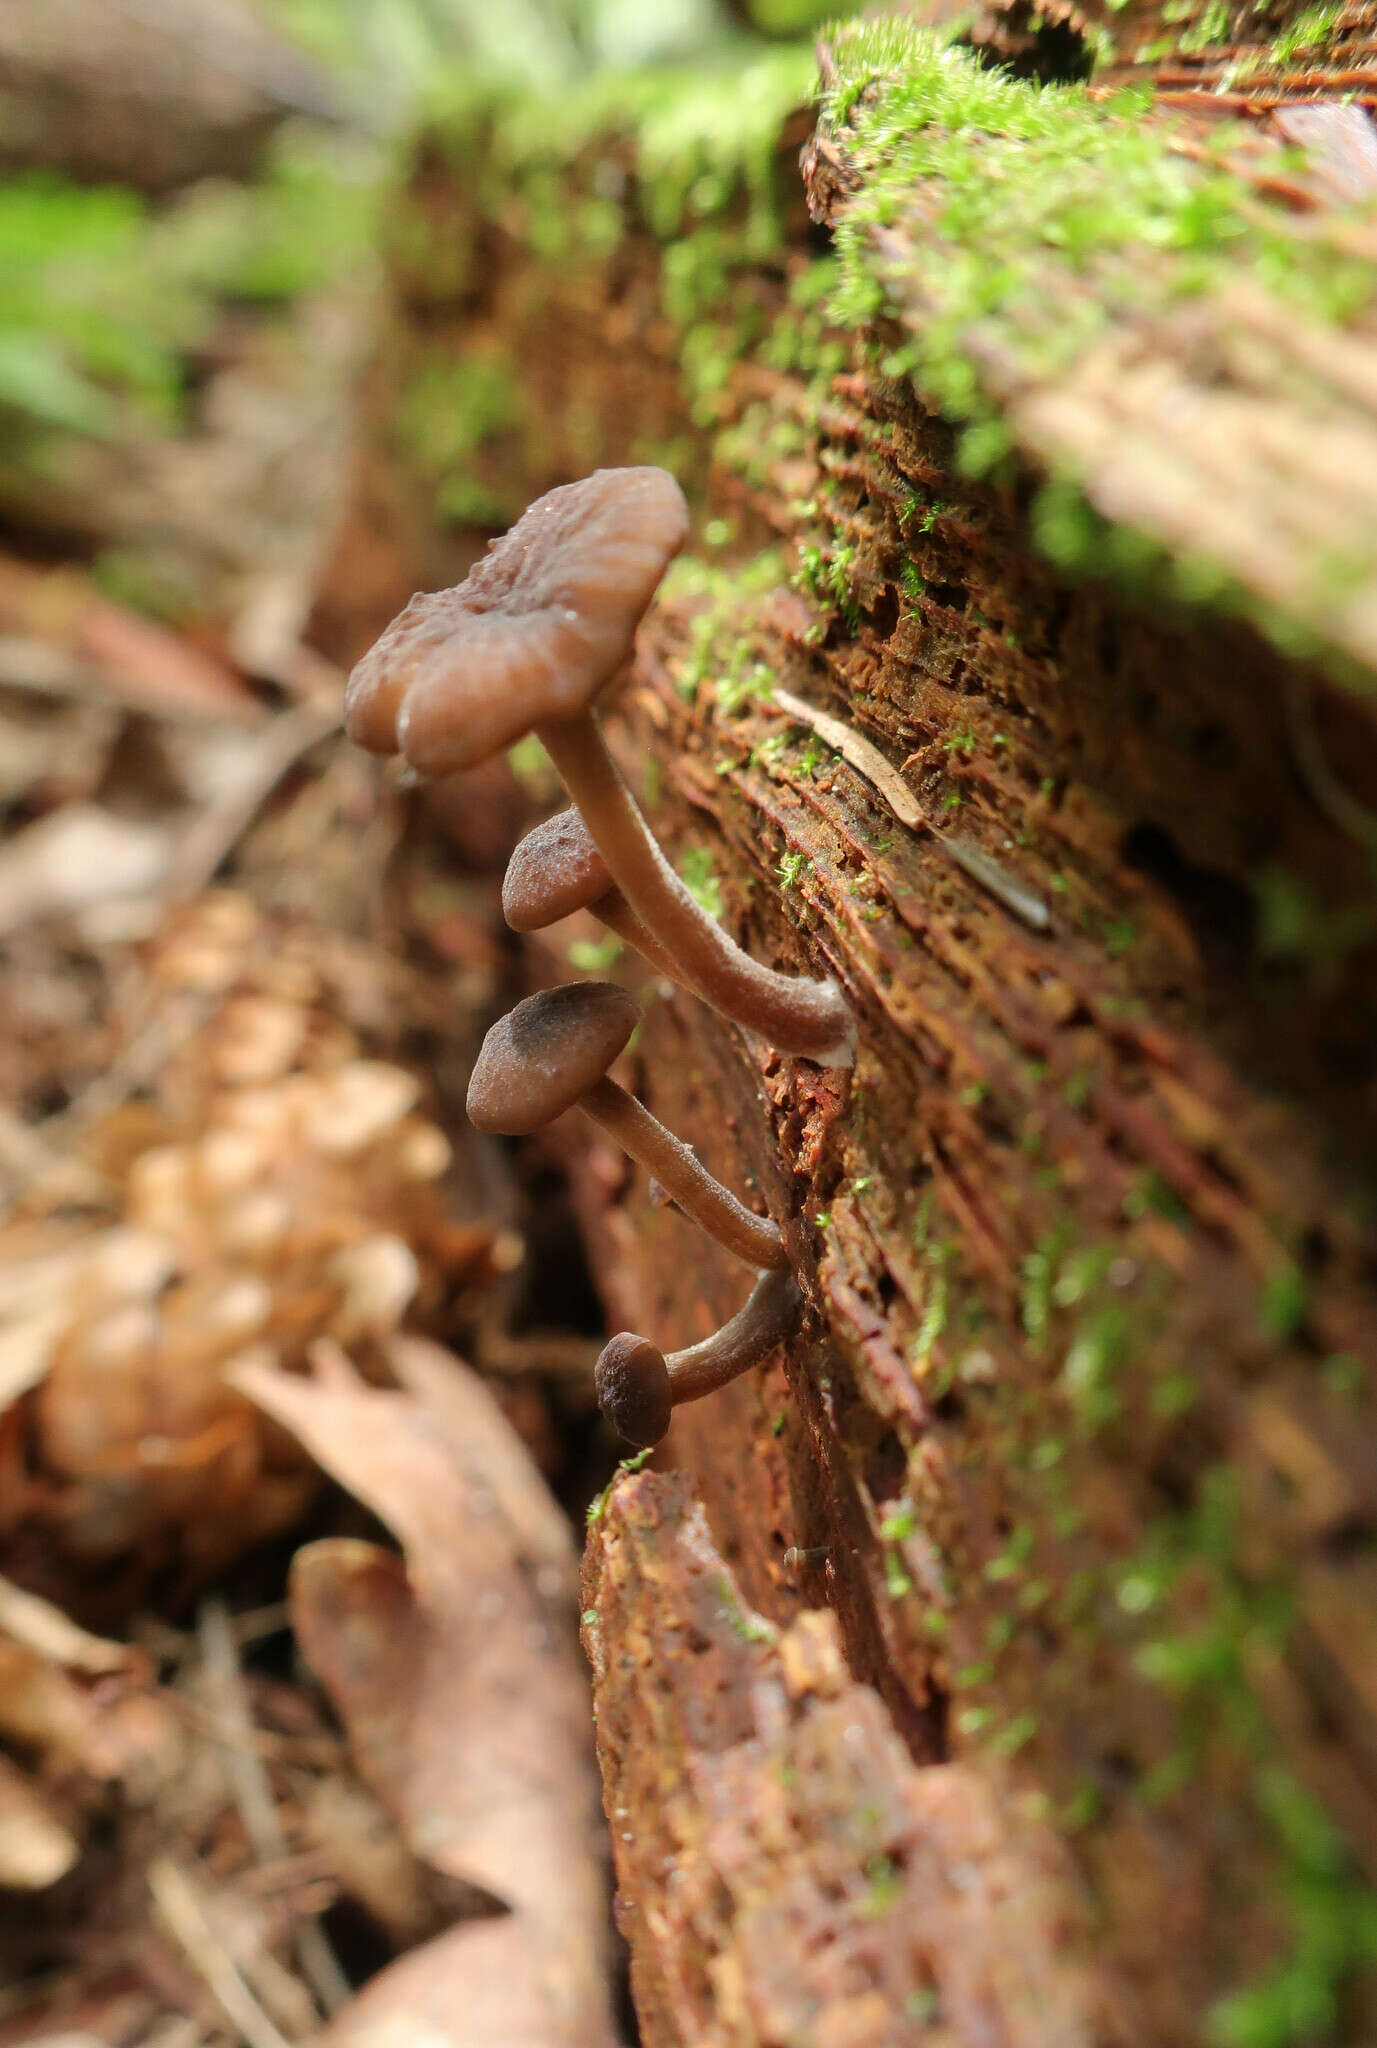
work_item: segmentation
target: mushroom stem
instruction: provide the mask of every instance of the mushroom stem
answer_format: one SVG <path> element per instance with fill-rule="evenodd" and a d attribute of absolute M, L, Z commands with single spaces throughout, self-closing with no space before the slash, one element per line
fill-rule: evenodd
<path fill-rule="evenodd" d="M 780 975 L 744 954 L 697 905 L 669 865 L 648 828 L 608 750 L 593 713 L 539 724 L 538 735 L 583 817 L 588 830 L 629 906 L 654 933 L 676 976 L 715 1007 L 781 1049 L 829 1065 L 851 1065 L 854 1045 L 852 1018 L 838 983 Z"/>
<path fill-rule="evenodd" d="M 793 1332 L 802 1306 L 802 1295 L 791 1273 L 775 1269 L 762 1273 L 743 1307 L 710 1337 L 666 1356 L 673 1405 L 702 1398 L 760 1362 Z"/>
<path fill-rule="evenodd" d="M 589 906 L 591 914 L 636 950 L 656 973 L 676 982 L 682 978 L 680 969 L 626 899 L 619 888 L 614 887 Z"/>
<path fill-rule="evenodd" d="M 790 1272 L 774 1269 L 761 1273 L 745 1305 L 724 1325 L 702 1342 L 665 1356 L 649 1340 L 624 1331 L 606 1344 L 594 1372 L 599 1405 L 605 1417 L 628 1441 L 647 1448 L 659 1442 L 667 1432 L 673 1407 L 710 1394 L 761 1362 L 796 1330 L 802 1306 L 802 1295 Z"/>
<path fill-rule="evenodd" d="M 577 1105 L 609 1132 L 616 1142 L 650 1171 L 681 1210 L 738 1257 L 759 1268 L 783 1269 L 788 1259 L 775 1224 L 749 1210 L 705 1169 L 694 1154 L 618 1083 L 604 1076 L 580 1095 Z"/>

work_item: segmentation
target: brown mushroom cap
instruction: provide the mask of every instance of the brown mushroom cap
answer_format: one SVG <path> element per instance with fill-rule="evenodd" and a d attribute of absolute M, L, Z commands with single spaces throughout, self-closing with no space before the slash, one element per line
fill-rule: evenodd
<path fill-rule="evenodd" d="M 580 812 L 572 806 L 533 829 L 515 847 L 504 878 L 501 901 L 506 922 L 516 932 L 536 931 L 595 903 L 613 888 L 612 876 L 588 832 Z"/>
<path fill-rule="evenodd" d="M 667 1360 L 649 1339 L 624 1331 L 610 1339 L 600 1355 L 595 1370 L 595 1392 L 600 1411 L 627 1441 L 642 1448 L 658 1444 L 668 1432 L 672 1413 L 672 1392 Z"/>
<path fill-rule="evenodd" d="M 477 765 L 542 722 L 573 719 L 587 712 L 631 655 L 635 630 L 666 567 L 688 536 L 688 511 L 682 492 L 668 472 L 650 466 L 599 471 L 580 482 L 556 488 L 535 501 L 457 588 L 414 597 L 354 669 L 346 690 L 346 727 L 352 739 L 374 752 L 403 751 L 415 769 L 440 776 Z"/>
<path fill-rule="evenodd" d="M 472 1070 L 467 1097 L 467 1115 L 477 1129 L 514 1136 L 529 1134 L 557 1118 L 600 1080 L 624 1048 L 642 1014 L 639 1003 L 625 989 L 607 982 L 586 982 L 543 991 L 524 1000 L 489 1029 Z"/>

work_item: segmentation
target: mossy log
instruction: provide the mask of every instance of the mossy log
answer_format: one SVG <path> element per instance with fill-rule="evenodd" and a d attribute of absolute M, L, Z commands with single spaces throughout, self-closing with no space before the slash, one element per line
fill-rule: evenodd
<path fill-rule="evenodd" d="M 508 494 L 490 516 L 595 463 L 673 456 L 703 497 L 700 551 L 665 587 L 613 733 L 660 838 L 729 930 L 776 966 L 839 975 L 856 1009 L 861 1050 L 849 1074 L 766 1056 L 681 995 L 653 1003 L 632 1076 L 651 1108 L 777 1218 L 809 1301 L 809 1327 L 779 1364 L 678 1415 L 659 1472 L 617 1482 L 590 1528 L 585 1613 L 621 1908 L 648 2043 L 1220 2043 L 1259 2048 L 1377 2036 L 1377 1341 L 1377 895 L 1377 304 L 1377 228 L 1278 124 L 1298 59 L 1371 15 L 1254 17 L 1256 116 L 1225 131 L 1203 95 L 1171 111 L 1044 77 L 1119 65 L 1124 24 L 1063 11 L 1060 47 L 1010 9 L 976 31 L 1023 79 L 912 23 L 860 30 L 825 51 L 822 120 L 800 113 L 795 52 L 708 87 L 638 81 L 584 109 L 460 112 L 431 140 L 398 235 L 405 311 L 389 358 L 411 434 L 458 519 L 433 563 L 475 550 L 477 492 Z M 740 1303 L 742 1278 L 596 1144 L 570 1169 L 613 1324 L 688 1343 Z M 1377 100 L 1370 37 L 1341 45 L 1350 109 L 1320 122 L 1351 168 L 1367 146 L 1351 112 Z M 450 427 L 451 477 L 409 406 L 441 366 L 477 409 Z"/>

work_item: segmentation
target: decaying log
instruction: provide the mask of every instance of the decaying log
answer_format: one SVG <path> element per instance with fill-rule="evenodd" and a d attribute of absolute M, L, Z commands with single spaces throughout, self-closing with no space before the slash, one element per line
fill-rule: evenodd
<path fill-rule="evenodd" d="M 930 157 L 879 219 L 874 109 L 934 45 L 898 40 L 830 100 L 805 160 L 811 227 L 791 167 L 801 127 L 779 111 L 773 174 L 694 131 L 670 182 L 639 118 L 601 113 L 576 143 L 451 130 L 423 161 L 400 279 L 425 321 L 399 321 L 390 362 L 407 395 L 442 353 L 478 390 L 499 353 L 516 366 L 510 413 L 470 437 L 443 559 L 474 552 L 479 485 L 529 494 L 595 463 L 668 456 L 706 484 L 704 545 L 657 605 L 613 734 L 658 835 L 737 938 L 778 967 L 839 975 L 856 1009 L 861 1051 L 850 1075 L 767 1056 L 678 995 L 656 1002 L 633 1056 L 638 1093 L 728 1184 L 753 1191 L 781 1223 L 810 1323 L 783 1361 L 680 1413 L 666 1451 L 678 1476 L 619 1483 L 592 1534 L 585 1616 L 634 1986 L 647 2041 L 1296 2043 L 1371 2039 L 1377 1823 L 1377 1437 L 1371 1392 L 1377 1283 L 1370 1168 L 1377 1123 L 1377 912 L 1371 878 L 1377 575 L 1377 331 L 1373 229 L 1272 117 L 1295 63 L 1259 61 L 1257 119 L 1219 145 L 1201 111 L 1109 114 L 1169 158 L 1198 199 L 1224 146 L 1240 248 L 1185 290 L 1178 243 L 1032 247 L 1045 300 L 1085 347 L 1035 347 L 1026 296 L 956 319 L 951 266 L 1004 261 L 997 209 L 954 214 L 954 173 Z M 741 1280 L 597 1146 L 572 1167 L 612 1325 L 689 1343 L 740 1304 Z M 1246 239 L 1254 219 L 1300 260 L 1358 266 L 1347 309 L 1277 308 Z M 875 1792 L 796 1758 L 835 1712 L 860 1729 Z M 952 1846 L 963 1831 L 996 1843 L 1010 1870 L 948 1915 Z M 871 299 L 827 317 L 813 268 L 828 231 Z M 986 111 L 950 152 L 978 182 L 1014 135 Z M 971 434 L 996 428 L 1011 456 L 982 480 Z M 1343 59 L 1360 107 L 1377 89 L 1362 39 Z M 897 1918 L 857 1908 L 878 1856 Z M 1027 1908 L 1012 1938 L 989 1903 L 1006 1880 Z M 450 268 L 429 295 L 423 251 L 444 242 Z M 1099 106 L 1095 86 L 1023 113 Z M 685 296 L 712 256 L 728 286 Z M 773 235 L 742 238 L 771 190 Z M 839 1827 L 874 1802 L 878 1834 Z"/>
<path fill-rule="evenodd" d="M 849 1677 L 831 1615 L 806 1609 L 783 1631 L 747 1605 L 685 1478 L 647 1474 L 617 1484 L 591 1534 L 584 1570 L 584 1637 L 598 1688 L 600 1753 L 618 1877 L 621 1925 L 631 1936 L 637 2010 L 651 2039 L 693 2048 L 787 2042 L 901 2044 L 926 2027 L 925 2039 L 1074 2047 L 1099 2036 L 1084 1961 L 1090 1938 L 1088 1915 L 1065 1912 L 1066 1859 L 1045 1821 L 1009 1819 L 979 1773 L 959 1765 L 914 1765 L 874 1689 Z"/>

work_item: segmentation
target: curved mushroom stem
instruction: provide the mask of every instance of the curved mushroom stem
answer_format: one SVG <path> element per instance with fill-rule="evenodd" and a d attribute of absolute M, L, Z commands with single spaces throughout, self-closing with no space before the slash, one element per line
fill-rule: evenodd
<path fill-rule="evenodd" d="M 692 1346 L 670 1353 L 666 1360 L 673 1405 L 704 1397 L 760 1362 L 797 1328 L 803 1297 L 791 1272 L 776 1270 L 763 1272 L 743 1307 L 713 1335 Z"/>
<path fill-rule="evenodd" d="M 674 1202 L 727 1249 L 756 1268 L 784 1269 L 788 1260 L 775 1224 L 753 1213 L 711 1175 L 694 1154 L 618 1083 L 604 1076 L 581 1095 L 577 1105 L 602 1126 L 624 1150 L 646 1167 L 658 1180 Z"/>
<path fill-rule="evenodd" d="M 540 724 L 538 735 L 583 816 L 585 824 L 630 907 L 653 930 L 665 954 L 673 958 L 672 974 L 720 1011 L 755 1032 L 782 1051 L 806 1056 L 826 1065 L 849 1066 L 854 1058 L 854 1032 L 850 1012 L 838 983 L 786 976 L 768 969 L 740 950 L 697 905 L 664 859 L 608 750 L 593 713 L 578 718 Z"/>
<path fill-rule="evenodd" d="M 777 1269 L 761 1273 L 748 1300 L 736 1315 L 704 1341 L 665 1356 L 648 1339 L 622 1332 L 605 1346 L 594 1372 L 598 1401 L 603 1414 L 626 1440 L 645 1448 L 659 1442 L 667 1432 L 673 1407 L 711 1393 L 758 1364 L 793 1333 L 801 1315 L 802 1295 L 791 1273 Z"/>
<path fill-rule="evenodd" d="M 589 906 L 590 913 L 636 950 L 656 973 L 676 983 L 682 979 L 681 970 L 626 899 L 619 888 L 613 887 Z"/>

